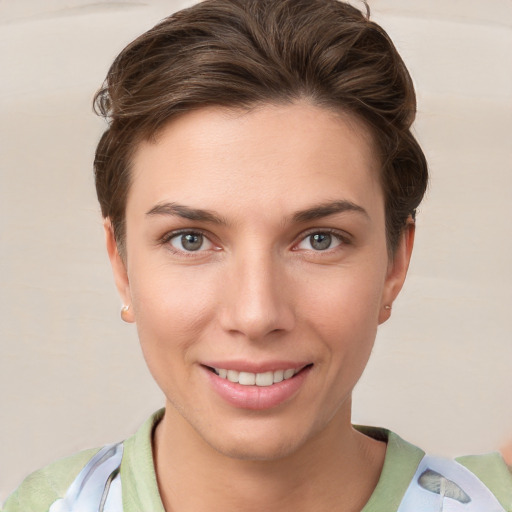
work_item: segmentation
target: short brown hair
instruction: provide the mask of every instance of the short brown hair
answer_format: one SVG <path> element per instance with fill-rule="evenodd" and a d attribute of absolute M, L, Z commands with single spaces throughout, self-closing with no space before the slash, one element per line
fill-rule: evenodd
<path fill-rule="evenodd" d="M 121 254 L 125 239 L 125 207 L 130 184 L 130 160 L 139 142 L 150 139 L 170 120 L 182 113 L 210 105 L 245 108 L 265 103 L 287 103 L 303 98 L 318 106 L 353 114 L 365 123 L 373 137 L 381 162 L 381 179 L 385 200 L 387 244 L 391 253 L 396 249 L 400 234 L 409 217 L 414 215 L 427 187 L 428 174 L 425 156 L 410 130 L 416 111 L 415 93 L 409 73 L 388 35 L 380 26 L 369 20 L 369 8 L 365 14 L 348 4 L 334 0 L 207 0 L 168 17 L 127 46 L 114 61 L 102 87 L 95 96 L 95 110 L 109 121 L 109 125 L 98 145 L 94 164 L 97 192 L 103 216 L 110 218 Z"/>

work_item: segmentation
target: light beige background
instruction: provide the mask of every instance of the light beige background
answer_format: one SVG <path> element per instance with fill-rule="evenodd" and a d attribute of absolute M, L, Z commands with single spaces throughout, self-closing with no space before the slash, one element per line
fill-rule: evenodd
<path fill-rule="evenodd" d="M 76 450 L 126 438 L 164 400 L 145 369 L 133 327 L 119 321 L 119 305 L 103 245 L 101 221 L 94 191 L 91 164 L 95 145 L 104 127 L 91 113 L 91 98 L 115 55 L 134 37 L 174 10 L 193 2 L 187 1 L 0 0 L 0 241 L 0 288 L 0 502 L 28 472 Z M 419 113 L 416 131 L 430 161 L 432 176 L 430 192 L 419 214 L 417 244 L 408 282 L 394 308 L 392 320 L 380 330 L 372 361 L 355 392 L 354 421 L 386 426 L 432 452 L 449 455 L 493 450 L 512 433 L 512 337 L 512 2 L 508 0 L 370 0 L 375 19 L 387 28 L 409 66 L 418 88 Z"/>

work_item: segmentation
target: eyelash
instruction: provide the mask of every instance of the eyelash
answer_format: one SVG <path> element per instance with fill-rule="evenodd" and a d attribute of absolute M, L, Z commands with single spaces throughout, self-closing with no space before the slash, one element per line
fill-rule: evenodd
<path fill-rule="evenodd" d="M 165 234 L 159 241 L 159 244 L 165 246 L 172 252 L 181 256 L 188 257 L 197 257 L 201 255 L 207 250 L 201 250 L 193 251 L 181 250 L 176 248 L 171 244 L 172 240 L 180 236 L 187 235 L 199 235 L 203 237 L 207 241 L 214 246 L 216 245 L 211 241 L 212 236 L 204 231 L 197 229 L 183 229 L 181 230 L 173 231 Z M 216 250 L 214 249 L 208 249 L 211 250 Z"/>
<path fill-rule="evenodd" d="M 320 234 L 326 234 L 330 235 L 338 241 L 340 244 L 332 248 L 328 248 L 324 250 L 319 250 L 309 249 L 309 252 L 316 253 L 326 253 L 332 251 L 336 249 L 340 246 L 345 246 L 351 244 L 351 240 L 350 236 L 346 233 L 332 228 L 313 228 L 304 233 L 301 233 L 299 242 L 293 244 L 292 250 L 298 251 L 297 246 L 308 239 L 313 235 Z"/>
<path fill-rule="evenodd" d="M 171 243 L 172 240 L 180 236 L 187 235 L 200 235 L 211 244 L 215 246 L 211 239 L 211 235 L 199 229 L 183 229 L 181 230 L 173 231 L 165 234 L 159 241 L 159 245 L 165 245 L 172 252 L 187 257 L 197 257 L 207 251 L 216 249 L 210 249 L 193 251 L 181 250 L 174 247 Z M 294 243 L 292 247 L 293 252 L 299 250 L 297 246 L 313 235 L 318 234 L 326 234 L 330 235 L 340 243 L 333 248 L 329 247 L 324 250 L 305 249 L 313 253 L 326 253 L 336 249 L 337 247 L 351 244 L 351 240 L 348 234 L 332 228 L 313 228 L 302 234 L 301 232 L 299 241 Z"/>

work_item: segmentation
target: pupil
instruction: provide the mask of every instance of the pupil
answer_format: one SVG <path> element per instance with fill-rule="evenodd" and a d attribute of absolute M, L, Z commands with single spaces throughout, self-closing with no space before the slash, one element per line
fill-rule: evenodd
<path fill-rule="evenodd" d="M 203 238 L 201 234 L 192 234 L 191 233 L 182 235 L 181 239 L 182 245 L 186 250 L 193 251 L 198 250 L 202 246 Z"/>
<path fill-rule="evenodd" d="M 311 245 L 314 249 L 319 250 L 323 250 L 328 249 L 331 244 L 332 238 L 330 234 L 326 233 L 318 233 L 311 236 Z"/>

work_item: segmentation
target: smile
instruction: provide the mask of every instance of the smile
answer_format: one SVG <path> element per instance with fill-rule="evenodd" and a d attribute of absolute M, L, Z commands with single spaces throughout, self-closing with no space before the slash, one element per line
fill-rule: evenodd
<path fill-rule="evenodd" d="M 282 369 L 274 371 L 270 371 L 259 373 L 253 373 L 244 371 L 230 370 L 219 368 L 212 368 L 212 370 L 216 375 L 233 383 L 236 383 L 247 386 L 258 386 L 265 387 L 290 379 L 302 370 L 304 368 L 298 368 Z"/>
<path fill-rule="evenodd" d="M 313 366 L 313 363 L 283 362 L 279 363 L 253 364 L 249 362 L 243 362 L 239 364 L 233 361 L 223 363 L 219 362 L 208 365 L 203 364 L 210 386 L 225 402 L 239 409 L 262 410 L 267 410 L 285 403 L 298 393 L 303 386 Z M 247 370 L 257 370 L 252 372 Z"/>

